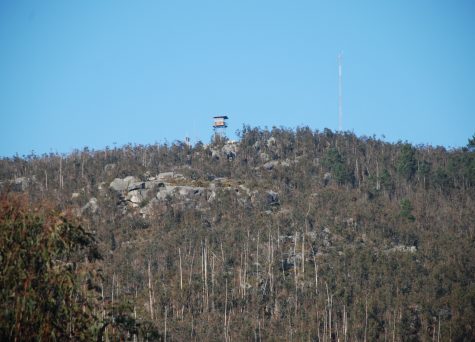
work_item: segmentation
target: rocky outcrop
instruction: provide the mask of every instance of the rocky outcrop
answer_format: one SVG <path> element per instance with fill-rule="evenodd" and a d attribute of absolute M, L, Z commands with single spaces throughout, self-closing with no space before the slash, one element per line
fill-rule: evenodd
<path fill-rule="evenodd" d="M 104 170 L 106 174 L 110 174 L 109 175 L 113 173 L 113 172 L 116 168 L 116 164 L 114 163 L 109 163 L 104 166 Z"/>
<path fill-rule="evenodd" d="M 326 185 L 330 182 L 332 178 L 332 174 L 328 172 L 324 174 L 323 180 L 323 184 Z"/>
<path fill-rule="evenodd" d="M 159 200 L 165 200 L 168 196 L 168 198 L 177 196 L 186 198 L 195 199 L 203 195 L 204 193 L 204 187 L 183 186 L 165 185 L 164 187 L 160 187 L 156 197 Z"/>
<path fill-rule="evenodd" d="M 17 177 L 19 178 L 15 178 L 11 184 L 12 184 L 12 190 L 18 192 L 22 192 L 26 191 L 29 186 L 31 181 L 30 178 L 26 177 Z"/>
<path fill-rule="evenodd" d="M 130 191 L 124 199 L 132 204 L 132 206 L 139 206 L 145 198 L 146 197 L 146 193 L 144 193 L 138 190 L 132 190 L 134 191 Z"/>
<path fill-rule="evenodd" d="M 173 172 L 161 172 L 163 173 L 159 173 L 156 177 L 149 178 L 149 180 L 154 180 L 163 181 L 175 179 L 184 179 L 186 178 L 182 175 L 184 174 Z"/>
<path fill-rule="evenodd" d="M 147 179 L 141 182 L 137 177 L 129 176 L 123 179 L 117 178 L 110 183 L 109 188 L 117 193 L 119 201 L 118 204 L 126 213 L 127 208 L 140 208 L 139 212 L 142 216 L 146 216 L 150 215 L 154 212 L 160 212 L 160 206 L 169 200 L 173 206 L 192 207 L 201 210 L 207 210 L 210 204 L 218 198 L 220 191 L 231 191 L 241 205 L 262 205 L 262 200 L 270 206 L 275 206 L 279 205 L 279 196 L 275 191 L 270 191 L 266 194 L 258 196 L 258 192 L 227 178 L 213 178 L 210 183 L 204 182 L 209 186 L 202 186 L 203 182 L 199 183 L 200 186 L 194 186 L 195 181 L 185 178 L 184 174 L 173 172 L 163 172 L 155 176 L 148 175 Z"/>
<path fill-rule="evenodd" d="M 268 147 L 275 146 L 276 144 L 276 139 L 274 137 L 270 137 L 266 142 L 266 143 Z"/>
<path fill-rule="evenodd" d="M 94 197 L 88 201 L 88 203 L 81 208 L 81 214 L 82 214 L 87 211 L 88 211 L 93 214 L 95 214 L 98 210 L 99 208 L 97 199 Z"/>
<path fill-rule="evenodd" d="M 274 169 L 275 167 L 279 165 L 279 161 L 275 160 L 271 161 L 270 161 L 264 164 L 263 163 L 263 168 L 268 171 L 270 171 Z"/>
<path fill-rule="evenodd" d="M 233 142 L 228 142 L 222 147 L 221 151 L 225 157 L 225 158 L 229 160 L 233 160 L 236 158 L 237 154 L 237 145 Z"/>
<path fill-rule="evenodd" d="M 332 245 L 331 236 L 331 232 L 329 228 L 324 228 L 321 234 L 321 244 L 325 247 L 329 247 Z"/>
<path fill-rule="evenodd" d="M 111 182 L 109 188 L 117 192 L 124 192 L 128 190 L 129 185 L 138 182 L 138 178 L 137 180 L 134 176 L 128 176 L 123 179 L 117 178 L 116 178 Z"/>
<path fill-rule="evenodd" d="M 394 252 L 400 252 L 411 253 L 415 253 L 417 250 L 416 246 L 397 245 L 397 246 L 391 248 L 386 251 L 387 252 L 389 253 Z"/>
<path fill-rule="evenodd" d="M 283 167 L 288 167 L 291 165 L 291 161 L 287 160 L 278 161 L 280 160 L 275 160 L 269 161 L 263 164 L 262 166 L 265 170 L 270 171 L 271 171 L 278 167 L 278 166 Z"/>
<path fill-rule="evenodd" d="M 214 147 L 210 148 L 212 158 L 216 160 L 219 160 L 220 158 L 224 158 L 231 161 L 235 159 L 237 155 L 238 151 L 238 146 L 236 142 L 232 141 L 228 141 L 225 145 L 220 148 L 221 149 Z"/>
<path fill-rule="evenodd" d="M 278 193 L 271 190 L 272 191 L 267 191 L 266 196 L 266 204 L 272 206 L 276 206 L 280 204 L 279 195 Z"/>

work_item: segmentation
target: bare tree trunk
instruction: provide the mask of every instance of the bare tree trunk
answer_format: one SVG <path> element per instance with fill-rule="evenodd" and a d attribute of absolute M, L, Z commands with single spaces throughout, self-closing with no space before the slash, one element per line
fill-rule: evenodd
<path fill-rule="evenodd" d="M 81 178 L 84 178 L 84 158 L 85 157 L 81 156 Z"/>
<path fill-rule="evenodd" d="M 438 317 L 438 336 L 437 341 L 440 342 L 440 314 Z"/>
<path fill-rule="evenodd" d="M 315 322 L 317 338 L 317 341 L 321 341 L 320 334 L 319 321 L 318 308 L 316 304 L 316 322 Z"/>
<path fill-rule="evenodd" d="M 304 277 L 305 269 L 305 234 L 303 234 L 302 239 L 302 248 L 301 252 L 302 256 L 302 277 Z"/>
<path fill-rule="evenodd" d="M 220 244 L 221 248 L 221 252 L 222 264 L 222 270 L 224 274 L 225 268 L 225 258 L 224 253 L 222 240 Z"/>
<path fill-rule="evenodd" d="M 195 255 L 195 249 L 193 249 L 193 253 L 192 258 L 190 269 L 189 282 L 189 287 L 191 287 L 192 277 L 193 271 L 193 267 Z"/>
<path fill-rule="evenodd" d="M 165 313 L 164 330 L 164 342 L 166 342 L 167 338 L 167 318 L 168 310 L 168 306 L 165 306 Z"/>
<path fill-rule="evenodd" d="M 213 252 L 212 259 L 211 276 L 211 281 L 212 279 L 211 285 L 212 289 L 211 290 L 212 298 L 211 309 L 214 313 L 215 304 L 214 306 L 214 300 L 215 296 L 214 292 L 215 274 L 215 270 L 214 272 L 215 266 L 215 256 Z"/>
<path fill-rule="evenodd" d="M 331 342 L 331 319 L 332 315 L 331 310 L 331 301 L 328 288 L 328 285 L 325 281 L 326 290 L 327 294 L 327 298 L 328 316 L 328 333 L 329 339 Z"/>
<path fill-rule="evenodd" d="M 105 317 L 104 299 L 104 289 L 102 281 L 101 284 L 101 290 L 102 306 L 102 319 L 106 318 Z"/>
<path fill-rule="evenodd" d="M 137 287 L 135 287 L 135 295 L 134 312 L 134 320 L 137 321 L 137 316 L 136 307 L 135 303 L 137 303 L 137 298 L 138 294 L 137 291 Z M 133 335 L 133 341 L 136 342 L 137 342 L 137 335 L 135 332 Z"/>
<path fill-rule="evenodd" d="M 316 261 L 316 258 L 314 250 L 313 253 L 314 266 L 315 272 L 315 294 L 318 295 L 318 265 Z"/>
<path fill-rule="evenodd" d="M 244 262 L 244 284 L 243 293 L 244 297 L 246 295 L 247 287 L 247 275 L 248 261 L 247 263 L 248 255 L 248 249 L 249 243 L 248 241 L 245 249 Z M 249 240 L 249 237 L 248 238 Z"/>
<path fill-rule="evenodd" d="M 365 304 L 365 324 L 364 337 L 364 341 L 366 342 L 367 340 L 367 332 L 368 316 L 368 306 L 367 295 L 366 293 Z"/>
<path fill-rule="evenodd" d="M 397 313 L 395 309 L 393 315 L 394 315 L 393 332 L 392 337 L 392 341 L 395 342 L 395 338 L 396 324 L 396 319 Z"/>
<path fill-rule="evenodd" d="M 182 292 L 183 288 L 183 280 L 182 265 L 181 250 L 182 249 L 178 248 L 179 254 L 179 260 L 180 276 L 180 289 Z"/>
<path fill-rule="evenodd" d="M 294 240 L 293 254 L 294 258 L 294 268 L 293 266 L 294 272 L 294 276 L 295 290 L 295 294 L 297 294 L 298 281 L 297 268 L 298 268 L 297 261 L 297 253 L 296 248 L 298 236 L 297 230 L 295 233 Z"/>
<path fill-rule="evenodd" d="M 227 336 L 227 302 L 228 298 L 227 287 L 227 280 L 226 278 L 225 287 L 225 298 L 224 323 L 224 329 L 225 341 L 229 340 L 228 339 Z"/>
<path fill-rule="evenodd" d="M 327 318 L 327 312 L 325 308 L 324 321 L 324 326 L 323 337 L 323 341 L 325 341 L 327 336 L 327 327 L 328 329 L 327 324 L 328 324 L 327 320 L 328 316 Z"/>
<path fill-rule="evenodd" d="M 380 191 L 380 183 L 379 168 L 379 164 L 377 160 L 376 163 L 376 190 Z"/>
<path fill-rule="evenodd" d="M 348 341 L 347 340 L 347 318 L 346 307 L 347 306 L 343 305 L 343 328 L 344 342 Z"/>
<path fill-rule="evenodd" d="M 207 263 L 207 243 L 205 239 L 204 254 L 204 267 L 205 285 L 206 304 L 206 311 L 208 311 L 209 307 L 209 299 L 208 282 Z"/>
<path fill-rule="evenodd" d="M 269 283 L 271 294 L 273 290 L 273 274 L 272 270 L 273 260 L 273 245 L 272 236 L 270 230 L 269 231 L 269 243 L 268 250 L 269 248 L 268 265 L 268 271 Z"/>
<path fill-rule="evenodd" d="M 152 282 L 151 269 L 151 262 L 149 258 L 148 265 L 148 287 L 149 297 L 150 315 L 152 321 L 154 319 L 153 302 Z"/>
<path fill-rule="evenodd" d="M 205 278 L 204 271 L 205 273 L 204 258 L 204 252 L 203 241 L 201 241 L 201 276 L 202 282 L 201 280 L 202 286 L 202 312 L 204 312 L 205 308 L 205 302 L 206 298 L 205 293 Z"/>
<path fill-rule="evenodd" d="M 60 189 L 63 189 L 63 183 L 62 166 L 62 157 L 60 157 L 60 161 L 59 178 L 59 185 Z"/>
<path fill-rule="evenodd" d="M 359 189 L 360 185 L 360 179 L 359 181 L 360 176 L 359 171 L 358 159 L 356 156 L 355 167 L 355 171 L 356 181 Z"/>
<path fill-rule="evenodd" d="M 259 231 L 257 237 L 256 254 L 256 288 L 258 287 L 259 283 L 259 241 L 260 235 Z"/>

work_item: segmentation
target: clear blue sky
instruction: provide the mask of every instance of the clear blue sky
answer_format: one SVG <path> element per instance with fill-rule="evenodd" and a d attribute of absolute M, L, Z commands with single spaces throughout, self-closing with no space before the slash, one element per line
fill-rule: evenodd
<path fill-rule="evenodd" d="M 235 137 L 234 132 L 245 124 L 263 127 L 282 126 L 292 128 L 307 125 L 314 129 L 338 129 L 338 78 L 337 55 L 343 50 L 343 129 L 353 131 L 358 135 L 385 135 L 388 141 L 406 140 L 415 144 L 442 145 L 448 147 L 464 146 L 475 131 L 475 2 L 470 0 L 438 1 L 277 1 L 240 0 L 192 1 L 38 1 L 0 0 L 0 156 L 25 155 L 33 150 L 38 154 L 56 152 L 64 153 L 87 146 L 94 149 L 129 143 L 140 144 L 180 140 L 186 136 L 208 142 L 212 133 L 210 117 L 220 114 L 230 115 L 228 135 Z"/>

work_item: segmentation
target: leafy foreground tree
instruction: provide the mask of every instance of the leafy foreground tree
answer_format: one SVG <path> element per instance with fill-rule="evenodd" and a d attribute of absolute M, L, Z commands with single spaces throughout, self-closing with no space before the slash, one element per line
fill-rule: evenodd
<path fill-rule="evenodd" d="M 93 312 L 95 291 L 93 284 L 95 276 L 90 263 L 99 257 L 93 235 L 74 222 L 73 216 L 65 213 L 59 213 L 46 204 L 42 204 L 34 208 L 30 206 L 25 196 L 4 193 L 0 198 L 0 302 L 2 303 L 0 311 L 0 341 L 51 340 L 92 340 L 98 328 Z"/>

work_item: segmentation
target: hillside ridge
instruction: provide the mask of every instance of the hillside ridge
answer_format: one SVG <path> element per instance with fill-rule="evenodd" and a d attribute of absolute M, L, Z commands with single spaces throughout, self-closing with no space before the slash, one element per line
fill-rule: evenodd
<path fill-rule="evenodd" d="M 443 148 L 402 143 L 390 144 L 374 138 L 358 137 L 349 132 L 313 131 L 309 128 L 265 130 L 244 126 L 237 142 L 216 136 L 209 145 L 198 143 L 193 146 L 178 142 L 168 145 L 128 146 L 100 151 L 79 150 L 64 156 L 52 155 L 0 159 L 0 180 L 3 191 L 25 193 L 33 202 L 52 201 L 61 210 L 71 210 L 84 227 L 95 234 L 102 260 L 94 261 L 104 280 L 96 286 L 101 289 L 98 311 L 130 318 L 134 327 L 143 326 L 145 331 L 117 322 L 115 333 L 140 339 L 201 340 L 304 340 L 321 341 L 344 340 L 470 340 L 475 338 L 475 223 L 475 152 L 468 148 L 447 151 Z M 104 322 L 105 313 L 96 316 L 97 323 Z M 111 326 L 104 331 L 112 334 Z"/>

